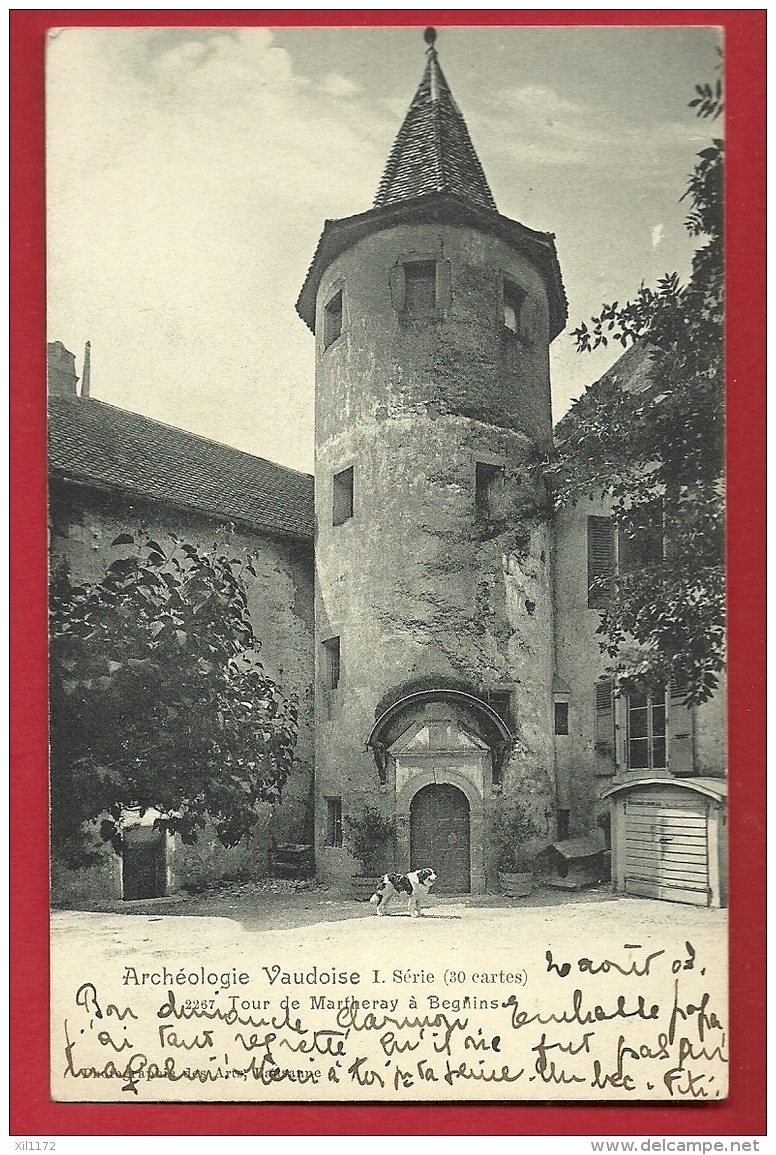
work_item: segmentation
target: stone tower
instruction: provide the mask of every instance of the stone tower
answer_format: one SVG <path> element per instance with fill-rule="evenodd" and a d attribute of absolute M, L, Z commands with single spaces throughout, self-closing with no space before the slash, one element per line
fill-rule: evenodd
<path fill-rule="evenodd" d="M 322 877 L 346 877 L 359 868 L 348 852 L 348 821 L 372 806 L 394 825 L 395 835 L 380 846 L 365 873 L 433 865 L 440 890 L 482 892 L 496 883 L 492 830 L 499 811 L 518 799 L 535 822 L 534 844 L 552 840 L 555 810 L 552 710 L 553 652 L 551 545 L 546 497 L 530 465 L 552 441 L 548 345 L 566 324 L 566 303 L 552 235 L 537 232 L 499 214 L 467 130 L 438 62 L 433 30 L 428 30 L 425 72 L 390 155 L 372 210 L 346 219 L 327 221 L 296 308 L 316 337 L 316 858 Z"/>

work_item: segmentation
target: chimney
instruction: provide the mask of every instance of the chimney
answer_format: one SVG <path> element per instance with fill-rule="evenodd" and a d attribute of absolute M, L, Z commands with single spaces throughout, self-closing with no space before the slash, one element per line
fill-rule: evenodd
<path fill-rule="evenodd" d="M 85 345 L 82 373 L 80 396 L 87 399 L 90 395 L 91 350 L 91 344 L 88 340 Z"/>
<path fill-rule="evenodd" d="M 78 380 L 75 370 L 75 355 L 67 350 L 61 341 L 47 343 L 47 377 L 49 396 L 76 396 L 76 387 Z"/>

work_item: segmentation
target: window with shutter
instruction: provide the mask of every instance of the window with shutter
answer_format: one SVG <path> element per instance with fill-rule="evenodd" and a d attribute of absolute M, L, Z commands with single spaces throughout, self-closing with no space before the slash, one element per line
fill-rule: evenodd
<path fill-rule="evenodd" d="M 614 699 L 614 687 L 611 680 L 602 680 L 595 685 L 595 741 L 596 773 L 600 776 L 610 776 L 615 773 L 616 765 Z"/>
<path fill-rule="evenodd" d="M 442 318 L 450 303 L 451 295 L 451 264 L 438 253 L 422 253 L 414 252 L 401 255 L 389 273 L 389 283 L 391 303 L 402 320 L 437 320 Z"/>
<path fill-rule="evenodd" d="M 672 683 L 669 689 L 667 726 L 668 736 L 668 765 L 672 773 L 680 776 L 692 774 L 694 770 L 694 740 L 695 718 L 693 709 L 685 704 L 685 688 Z"/>
<path fill-rule="evenodd" d="M 611 596 L 613 580 L 616 568 L 615 535 L 615 526 L 609 517 L 589 516 L 587 520 L 588 544 L 588 607 L 596 609 L 605 608 Z"/>

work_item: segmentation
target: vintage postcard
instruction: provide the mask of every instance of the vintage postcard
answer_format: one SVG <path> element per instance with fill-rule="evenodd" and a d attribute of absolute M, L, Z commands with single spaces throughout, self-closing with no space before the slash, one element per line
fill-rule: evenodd
<path fill-rule="evenodd" d="M 723 198 L 725 38 L 717 26 L 485 27 L 66 27 L 49 31 L 46 49 L 50 590 L 51 894 L 50 1094 L 55 1103 L 183 1103 L 557 1101 L 720 1105 L 729 1093 Z"/>

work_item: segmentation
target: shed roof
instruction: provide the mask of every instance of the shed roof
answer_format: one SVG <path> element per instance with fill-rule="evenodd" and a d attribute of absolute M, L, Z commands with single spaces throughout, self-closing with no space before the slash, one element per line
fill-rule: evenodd
<path fill-rule="evenodd" d="M 314 479 L 308 475 L 95 399 L 70 396 L 49 398 L 49 476 L 98 488 L 124 492 L 236 522 L 277 535 L 312 540 L 314 528 Z"/>

